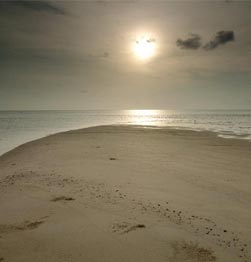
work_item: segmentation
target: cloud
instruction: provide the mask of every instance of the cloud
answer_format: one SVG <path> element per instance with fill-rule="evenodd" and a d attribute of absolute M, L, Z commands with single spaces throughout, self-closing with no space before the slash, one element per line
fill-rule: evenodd
<path fill-rule="evenodd" d="M 101 56 L 101 57 L 105 58 L 109 57 L 109 53 L 108 52 L 104 52 Z"/>
<path fill-rule="evenodd" d="M 102 58 L 108 58 L 110 56 L 109 52 L 105 51 L 106 52 L 98 53 L 93 53 L 95 54 L 91 53 L 86 56 L 89 58 L 97 59 Z"/>
<path fill-rule="evenodd" d="M 184 40 L 183 39 L 179 39 L 176 41 L 176 45 L 182 49 L 190 49 L 195 50 L 201 47 L 201 37 L 199 35 L 195 34 L 190 34 L 190 37 Z"/>
<path fill-rule="evenodd" d="M 21 7 L 33 10 L 39 12 L 49 12 L 55 14 L 65 15 L 66 14 L 64 10 L 46 1 L 32 1 L 20 0 L 16 0 L 14 1 L 9 1 L 8 3 L 12 5 Z"/>
<path fill-rule="evenodd" d="M 141 42 L 139 41 L 144 41 L 148 43 L 152 43 L 157 41 L 153 38 L 148 38 L 144 36 L 139 39 L 141 40 L 135 40 L 135 43 L 139 44 Z"/>
<path fill-rule="evenodd" d="M 212 50 L 216 48 L 220 45 L 223 45 L 231 41 L 234 41 L 234 32 L 232 31 L 219 31 L 218 33 L 217 31 L 215 38 L 210 41 L 203 46 L 204 49 L 207 50 Z"/>
<path fill-rule="evenodd" d="M 217 32 L 214 38 L 203 46 L 202 46 L 201 42 L 201 38 L 199 35 L 195 34 L 190 34 L 190 37 L 186 39 L 179 39 L 176 41 L 176 45 L 182 49 L 190 49 L 195 50 L 200 48 L 201 47 L 205 50 L 210 51 L 208 50 L 212 50 L 216 48 L 220 45 L 223 45 L 227 43 L 235 40 L 234 33 L 233 31 L 220 31 L 218 32 Z"/>
<path fill-rule="evenodd" d="M 153 38 L 151 38 L 147 39 L 147 41 L 148 43 L 155 42 L 157 41 Z"/>

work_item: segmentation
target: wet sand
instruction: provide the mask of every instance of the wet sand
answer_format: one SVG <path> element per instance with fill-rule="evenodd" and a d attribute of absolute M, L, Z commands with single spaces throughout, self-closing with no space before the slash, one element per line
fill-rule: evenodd
<path fill-rule="evenodd" d="M 219 138 L 214 133 L 167 129 L 146 128 L 137 126 L 101 126 L 57 134 L 25 144 L 7 153 L 0 157 L 0 261 L 44 262 L 83 261 L 112 261 L 205 262 L 209 261 L 244 262 L 251 262 L 251 167 L 251 143 L 240 140 Z"/>

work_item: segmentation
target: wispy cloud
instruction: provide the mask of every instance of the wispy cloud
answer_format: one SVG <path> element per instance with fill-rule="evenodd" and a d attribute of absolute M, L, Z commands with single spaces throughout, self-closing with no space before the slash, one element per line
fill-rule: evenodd
<path fill-rule="evenodd" d="M 182 49 L 190 49 L 195 50 L 201 47 L 201 37 L 199 35 L 195 34 L 190 34 L 190 37 L 186 39 L 178 39 L 176 42 L 177 46 L 181 48 Z"/>
<path fill-rule="evenodd" d="M 207 50 L 212 50 L 216 48 L 220 45 L 223 45 L 231 41 L 234 41 L 234 32 L 232 31 L 219 31 L 221 32 L 217 32 L 215 37 L 210 41 L 203 46 L 204 49 Z"/>
<path fill-rule="evenodd" d="M 66 14 L 64 10 L 49 2 L 45 1 L 32 1 L 20 0 L 17 0 L 13 1 L 8 1 L 8 4 L 14 5 L 15 6 L 30 9 L 39 12 L 49 12 L 55 14 L 65 15 Z"/>

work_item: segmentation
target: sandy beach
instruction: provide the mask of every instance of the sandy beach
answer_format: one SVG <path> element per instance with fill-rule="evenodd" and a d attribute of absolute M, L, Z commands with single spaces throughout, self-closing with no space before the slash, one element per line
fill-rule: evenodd
<path fill-rule="evenodd" d="M 163 129 L 135 126 L 100 126 L 56 134 L 22 145 L 0 157 L 0 261 L 13 262 L 61 262 L 65 261 L 84 262 L 123 262 L 149 262 L 203 262 L 212 261 L 235 262 L 251 262 L 251 143 L 247 141 L 221 138 L 210 132 L 200 132 L 162 128 Z"/>

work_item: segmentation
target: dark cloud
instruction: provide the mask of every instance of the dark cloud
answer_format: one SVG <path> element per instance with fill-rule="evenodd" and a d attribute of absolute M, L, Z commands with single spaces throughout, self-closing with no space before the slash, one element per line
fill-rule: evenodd
<path fill-rule="evenodd" d="M 201 37 L 199 35 L 195 34 L 190 34 L 190 37 L 184 40 L 182 39 L 178 39 L 176 42 L 177 46 L 181 48 L 182 49 L 190 49 L 194 50 L 198 49 L 201 45 Z"/>
<path fill-rule="evenodd" d="M 157 41 L 153 38 L 148 38 L 146 39 L 145 37 L 141 37 L 141 39 L 139 40 L 134 41 L 138 44 L 139 44 L 141 40 L 146 41 L 148 43 L 156 42 Z"/>
<path fill-rule="evenodd" d="M 202 47 L 206 50 L 212 50 L 216 48 L 220 45 L 223 45 L 231 41 L 234 41 L 234 32 L 232 31 L 219 31 L 214 38 L 214 39 L 207 43 Z"/>
<path fill-rule="evenodd" d="M 203 46 L 202 48 L 206 50 L 212 50 L 216 48 L 220 45 L 223 45 L 231 41 L 234 41 L 235 37 L 234 36 L 234 32 L 232 31 L 221 31 L 217 32 L 214 38 Z M 201 46 L 201 38 L 199 35 L 195 34 L 190 34 L 190 37 L 184 40 L 182 39 L 178 39 L 176 42 L 177 46 L 181 48 L 182 49 L 190 49 L 195 50 L 200 48 Z"/>
<path fill-rule="evenodd" d="M 49 12 L 55 14 L 65 15 L 65 11 L 62 9 L 46 1 L 30 1 L 20 0 L 16 0 L 14 1 L 7 1 L 4 3 L 10 4 L 14 6 L 30 9 L 39 12 Z"/>

